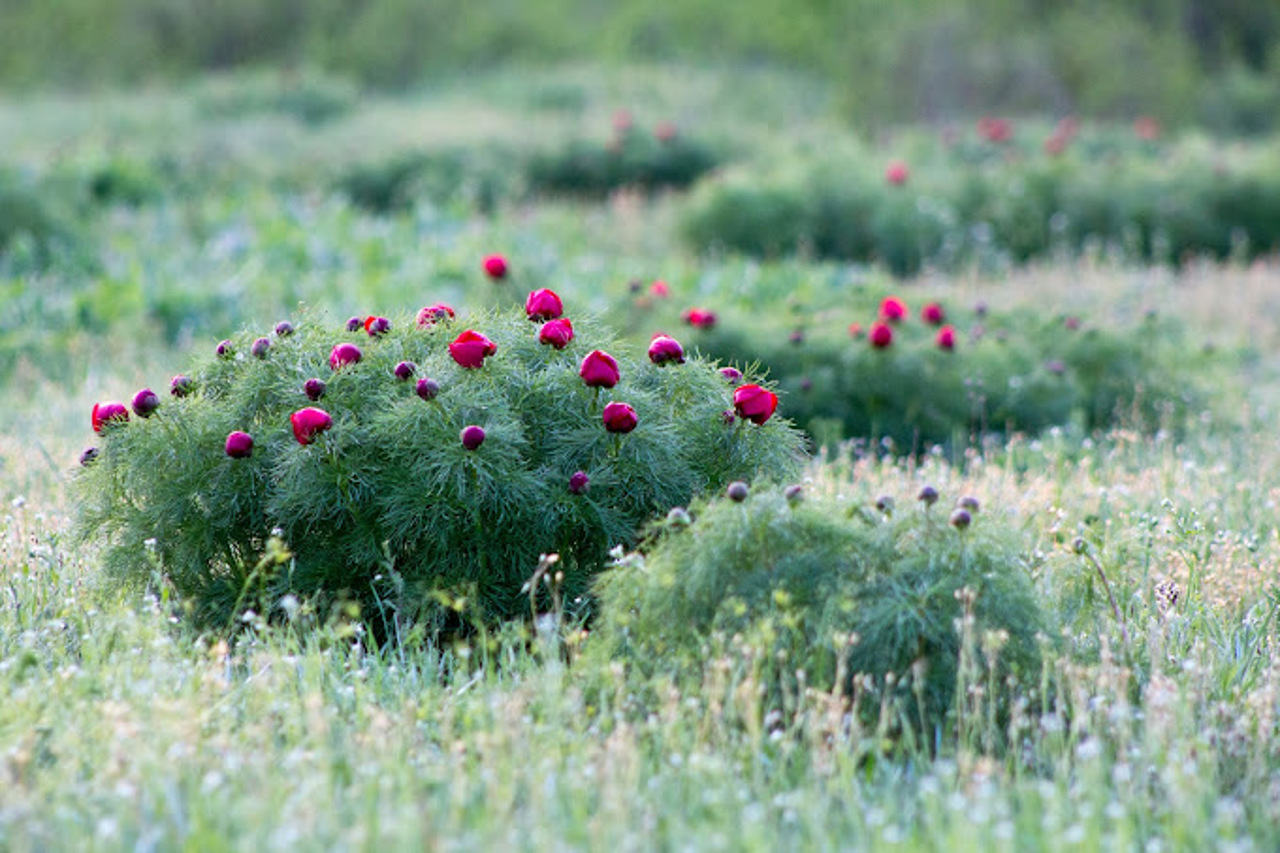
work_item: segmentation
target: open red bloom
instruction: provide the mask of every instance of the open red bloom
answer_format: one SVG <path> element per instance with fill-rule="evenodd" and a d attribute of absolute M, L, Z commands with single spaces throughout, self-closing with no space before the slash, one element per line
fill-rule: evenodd
<path fill-rule="evenodd" d="M 91 414 L 92 427 L 95 433 L 101 433 L 108 422 L 123 422 L 129 419 L 128 411 L 124 404 L 116 401 L 109 401 L 94 405 Z"/>
<path fill-rule="evenodd" d="M 945 350 L 953 350 L 955 345 L 955 330 L 953 326 L 949 325 L 944 325 L 938 332 L 935 338 L 935 342 L 938 347 Z"/>
<path fill-rule="evenodd" d="M 299 444 L 306 445 L 312 443 L 318 434 L 330 428 L 333 422 L 331 416 L 324 410 L 312 407 L 307 407 L 294 412 L 290 418 L 294 435 Z"/>
<path fill-rule="evenodd" d="M 909 310 L 904 302 L 900 299 L 894 296 L 888 296 L 882 302 L 880 308 L 880 319 L 893 323 L 897 323 L 905 319 L 909 316 Z"/>
<path fill-rule="evenodd" d="M 454 319 L 456 315 L 454 309 L 450 306 L 444 303 L 437 303 L 421 308 L 417 315 L 416 321 L 418 326 L 424 327 L 433 325 L 437 322 L 447 319 Z"/>
<path fill-rule="evenodd" d="M 777 395 L 757 384 L 747 384 L 738 387 L 733 394 L 734 409 L 738 416 L 760 425 L 768 421 L 775 411 L 778 403 Z"/>
<path fill-rule="evenodd" d="M 363 354 L 359 347 L 351 343 L 341 343 L 333 347 L 329 359 L 330 369 L 337 370 L 344 366 L 357 363 L 362 360 Z"/>
<path fill-rule="evenodd" d="M 885 171 L 885 177 L 887 182 L 892 185 L 897 186 L 905 184 L 909 176 L 909 170 L 906 164 L 898 159 L 889 163 Z"/>
<path fill-rule="evenodd" d="M 556 319 L 563 314 L 563 307 L 561 299 L 553 290 L 543 288 L 532 292 L 528 295 L 525 306 L 526 312 L 530 320 L 540 320 L 544 321 Z"/>
<path fill-rule="evenodd" d="M 574 339 L 574 333 L 571 322 L 568 318 L 561 317 L 544 323 L 539 332 L 539 341 L 543 344 L 552 346 L 558 350 L 563 349 Z"/>
<path fill-rule="evenodd" d="M 872 325 L 869 331 L 869 339 L 872 346 L 878 349 L 884 349 L 891 345 L 893 337 L 893 330 L 888 324 L 882 321 L 878 321 Z"/>
<path fill-rule="evenodd" d="M 683 314 L 683 319 L 689 324 L 696 328 L 707 329 L 714 327 L 717 319 L 715 313 L 709 310 L 701 308 L 689 308 Z"/>
<path fill-rule="evenodd" d="M 945 317 L 945 313 L 941 305 L 937 302 L 930 302 L 921 309 L 921 318 L 926 324 L 937 326 L 941 325 L 944 321 Z"/>
<path fill-rule="evenodd" d="M 475 369 L 482 366 L 486 357 L 493 355 L 497 349 L 496 344 L 482 334 L 469 329 L 462 332 L 448 347 L 450 354 L 459 365 L 467 369 Z"/>
<path fill-rule="evenodd" d="M 611 402 L 604 407 L 602 418 L 605 427 L 609 432 L 620 433 L 628 433 L 635 429 L 638 423 L 638 417 L 633 407 L 625 403 L 619 402 Z"/>
<path fill-rule="evenodd" d="M 619 368 L 616 359 L 607 353 L 600 350 L 593 350 L 582 361 L 579 373 L 586 385 L 590 387 L 613 388 L 618 382 L 620 378 Z"/>
<path fill-rule="evenodd" d="M 666 335 L 659 334 L 654 336 L 648 349 L 648 357 L 654 364 L 660 365 L 673 361 L 682 365 L 685 361 L 683 346 L 676 340 Z"/>
<path fill-rule="evenodd" d="M 505 278 L 508 273 L 508 264 L 504 256 L 500 254 L 492 254 L 487 256 L 483 260 L 482 265 L 485 272 L 491 279 L 498 280 Z"/>
<path fill-rule="evenodd" d="M 666 298 L 670 296 L 670 286 L 663 280 L 659 279 L 652 282 L 649 288 L 649 294 L 654 297 L 659 298 Z"/>

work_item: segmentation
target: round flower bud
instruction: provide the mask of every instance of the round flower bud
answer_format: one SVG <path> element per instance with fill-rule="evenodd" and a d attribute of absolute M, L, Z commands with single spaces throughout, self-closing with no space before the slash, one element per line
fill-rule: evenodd
<path fill-rule="evenodd" d="M 329 359 L 329 363 L 332 370 L 337 370 L 344 366 L 358 363 L 362 360 L 363 354 L 359 347 L 351 343 L 342 343 L 333 347 Z"/>
<path fill-rule="evenodd" d="M 582 494 L 589 488 L 589 476 L 583 471 L 577 471 L 569 477 L 568 489 L 571 494 L 578 495 Z"/>
<path fill-rule="evenodd" d="M 170 392 L 172 396 L 181 398 L 186 396 L 190 393 L 193 384 L 191 379 L 187 376 L 179 374 L 172 377 L 170 385 Z"/>
<path fill-rule="evenodd" d="M 386 317 L 368 316 L 364 322 L 364 329 L 370 337 L 376 337 L 387 333 L 390 329 L 390 322 Z"/>
<path fill-rule="evenodd" d="M 96 461 L 99 451 L 97 447 L 88 447 L 80 454 L 79 463 L 82 466 L 87 467 Z"/>
<path fill-rule="evenodd" d="M 976 496 L 970 495 L 963 495 L 957 502 L 957 506 L 966 510 L 973 514 L 977 514 L 980 508 L 980 503 Z"/>
<path fill-rule="evenodd" d="M 416 384 L 415 390 L 418 396 L 424 400 L 428 401 L 434 399 L 439 392 L 440 387 L 437 381 L 429 377 L 423 377 L 418 380 Z"/>
<path fill-rule="evenodd" d="M 803 485 L 798 484 L 794 484 L 787 487 L 784 492 L 786 499 L 791 503 L 798 503 L 804 499 Z"/>
<path fill-rule="evenodd" d="M 274 328 L 275 334 L 279 337 L 286 337 L 294 333 L 295 327 L 288 321 L 279 321 Z"/>
<path fill-rule="evenodd" d="M 395 367 L 393 372 L 397 379 L 403 381 L 407 381 L 413 377 L 417 369 L 417 365 L 408 361 L 401 361 Z"/>
<path fill-rule="evenodd" d="M 720 368 L 719 372 L 724 379 L 733 384 L 737 383 L 742 379 L 743 375 L 741 371 L 733 367 L 728 366 Z"/>
<path fill-rule="evenodd" d="M 141 417 L 148 417 L 159 407 L 160 403 L 158 395 L 149 388 L 143 388 L 134 395 L 131 402 L 134 413 Z"/>
<path fill-rule="evenodd" d="M 91 424 L 95 433 L 102 433 L 109 423 L 123 423 L 129 419 L 128 411 L 122 402 L 111 401 L 94 404 L 91 414 Z"/>
<path fill-rule="evenodd" d="M 255 357 L 261 359 L 265 358 L 271 346 L 271 341 L 265 337 L 256 338 L 251 347 L 251 354 Z"/>
<path fill-rule="evenodd" d="M 625 434 L 634 430 L 638 423 L 638 417 L 635 411 L 630 405 L 620 402 L 611 402 L 604 407 L 602 418 L 605 428 L 610 432 Z"/>
<path fill-rule="evenodd" d="M 327 386 L 325 382 L 318 378 L 313 378 L 307 380 L 304 384 L 304 392 L 310 401 L 316 401 L 320 399 L 324 396 Z"/>
<path fill-rule="evenodd" d="M 229 339 L 219 342 L 215 350 L 218 357 L 226 359 L 234 357 L 234 348 L 232 343 Z"/>
<path fill-rule="evenodd" d="M 600 350 L 593 350 L 581 362 L 579 374 L 588 387 L 609 388 L 616 386 L 620 378 L 618 363 L 614 357 Z"/>
<path fill-rule="evenodd" d="M 656 335 L 651 342 L 648 349 L 648 358 L 656 365 L 661 365 L 671 362 L 682 364 L 686 361 L 682 345 L 675 339 L 665 335 Z"/>
<path fill-rule="evenodd" d="M 225 454 L 232 458 L 247 458 L 253 453 L 254 439 L 247 433 L 240 431 L 233 431 L 228 435 L 225 445 Z"/>
<path fill-rule="evenodd" d="M 917 498 L 928 507 L 936 503 L 939 497 L 937 490 L 932 485 L 926 485 L 920 491 Z"/>
<path fill-rule="evenodd" d="M 345 327 L 348 332 L 353 332 L 358 331 L 363 328 L 364 320 L 357 316 L 353 316 L 346 322 Z"/>
<path fill-rule="evenodd" d="M 311 444 L 319 434 L 332 426 L 332 418 L 326 411 L 316 408 L 308 407 L 294 412 L 290 419 L 295 438 L 301 446 Z"/>
<path fill-rule="evenodd" d="M 509 272 L 507 260 L 500 254 L 492 254 L 485 257 L 481 263 L 485 272 L 491 279 L 497 281 L 505 278 Z"/>
<path fill-rule="evenodd" d="M 689 526 L 693 522 L 687 510 L 681 507 L 675 507 L 670 510 L 667 515 L 667 522 L 672 526 L 678 528 L 684 528 Z"/>
<path fill-rule="evenodd" d="M 895 505 L 895 501 L 893 497 L 889 495 L 881 495 L 876 499 L 875 504 L 876 509 L 887 516 L 891 515 Z"/>
<path fill-rule="evenodd" d="M 476 425 L 469 425 L 460 432 L 460 439 L 465 449 L 469 451 L 473 451 L 479 448 L 485 440 L 486 435 L 484 429 Z"/>
<path fill-rule="evenodd" d="M 962 508 L 957 508 L 951 515 L 949 519 L 949 523 L 958 530 L 964 530 L 968 528 L 972 521 L 972 516 L 968 511 Z"/>
<path fill-rule="evenodd" d="M 726 493 L 727 497 L 735 502 L 740 503 L 746 500 L 749 494 L 749 487 L 745 482 L 739 481 L 734 481 L 727 486 Z"/>

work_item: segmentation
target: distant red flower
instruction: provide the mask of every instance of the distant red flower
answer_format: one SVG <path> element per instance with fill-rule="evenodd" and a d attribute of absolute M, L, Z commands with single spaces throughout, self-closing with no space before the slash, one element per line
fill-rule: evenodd
<path fill-rule="evenodd" d="M 620 378 L 619 368 L 616 359 L 607 353 L 600 350 L 593 350 L 582 361 L 579 372 L 580 376 L 588 387 L 607 388 L 613 388 L 618 382 Z"/>
<path fill-rule="evenodd" d="M 628 433 L 635 429 L 638 423 L 638 417 L 633 407 L 625 403 L 619 402 L 610 402 L 604 408 L 602 415 L 602 421 L 607 431 L 615 433 Z"/>
<path fill-rule="evenodd" d="M 696 328 L 705 329 L 709 329 L 715 326 L 717 319 L 713 311 L 701 308 L 690 308 L 683 312 L 683 320 Z"/>
<path fill-rule="evenodd" d="M 861 323 L 854 322 L 849 325 L 848 330 L 850 336 L 856 340 L 861 338 L 865 334 L 865 330 Z"/>
<path fill-rule="evenodd" d="M 1079 317 L 1072 315 L 1064 318 L 1063 323 L 1066 328 L 1070 330 L 1077 330 L 1080 328 L 1081 324 Z"/>
<path fill-rule="evenodd" d="M 307 407 L 294 412 L 290 418 L 291 424 L 295 438 L 300 445 L 307 445 L 313 442 L 318 434 L 330 428 L 333 422 L 331 416 L 324 410 L 312 407 Z"/>
<path fill-rule="evenodd" d="M 1069 139 L 1058 133 L 1054 133 L 1047 138 L 1044 143 L 1044 150 L 1047 155 L 1056 157 L 1061 155 L 1065 152 Z"/>
<path fill-rule="evenodd" d="M 492 254 L 485 257 L 481 263 L 485 272 L 491 279 L 496 280 L 504 279 L 508 273 L 508 263 L 504 256 L 500 254 Z"/>
<path fill-rule="evenodd" d="M 451 357 L 462 367 L 468 369 L 476 369 L 483 365 L 485 358 L 496 353 L 497 348 L 496 344 L 482 334 L 469 329 L 460 333 L 448 347 Z"/>
<path fill-rule="evenodd" d="M 582 494 L 588 489 L 590 480 L 587 474 L 583 471 L 579 470 L 570 476 L 568 486 L 568 490 L 571 494 L 578 495 Z"/>
<path fill-rule="evenodd" d="M 115 401 L 94 404 L 91 413 L 91 424 L 95 433 L 102 433 L 108 422 L 124 422 L 129 420 L 129 414 L 124 404 Z"/>
<path fill-rule="evenodd" d="M 625 133 L 631 130 L 634 125 L 634 119 L 630 111 L 623 109 L 618 109 L 613 115 L 612 122 L 614 130 L 619 133 Z"/>
<path fill-rule="evenodd" d="M 407 381 L 413 377 L 417 369 L 417 365 L 412 362 L 406 361 L 401 361 L 394 368 L 393 373 L 398 380 Z"/>
<path fill-rule="evenodd" d="M 420 398 L 424 400 L 429 401 L 435 398 L 439 392 L 440 388 L 438 383 L 435 379 L 428 377 L 419 378 L 415 387 L 415 391 Z"/>
<path fill-rule="evenodd" d="M 528 295 L 525 306 L 526 312 L 530 320 L 536 320 L 546 321 L 555 319 L 563 315 L 563 307 L 561 299 L 553 290 L 543 288 L 532 292 Z"/>
<path fill-rule="evenodd" d="M 444 303 L 437 303 L 421 308 L 417 315 L 416 321 L 418 326 L 423 327 L 434 325 L 436 322 L 455 318 L 455 312 L 452 307 Z"/>
<path fill-rule="evenodd" d="M 388 319 L 384 317 L 370 316 L 364 320 L 364 328 L 369 336 L 374 337 L 382 335 L 386 333 L 390 330 L 390 323 Z"/>
<path fill-rule="evenodd" d="M 560 317 L 543 324 L 539 331 L 539 340 L 542 344 L 549 345 L 558 350 L 564 349 L 574 338 L 574 331 L 569 318 Z"/>
<path fill-rule="evenodd" d="M 921 319 L 926 323 L 930 325 L 937 326 L 941 325 L 945 319 L 945 313 L 939 302 L 930 302 L 921 309 Z"/>
<path fill-rule="evenodd" d="M 667 143 L 673 141 L 678 134 L 678 129 L 676 124 L 671 121 L 661 121 L 654 127 L 654 136 L 660 142 Z"/>
<path fill-rule="evenodd" d="M 872 346 L 878 349 L 884 349 L 891 345 L 893 337 L 893 331 L 890 325 L 882 321 L 877 321 L 870 326 L 869 335 L 869 339 Z"/>
<path fill-rule="evenodd" d="M 754 423 L 761 425 L 768 421 L 776 410 L 778 402 L 777 395 L 757 384 L 748 384 L 737 387 L 733 396 L 734 408 L 737 415 Z"/>
<path fill-rule="evenodd" d="M 466 450 L 473 451 L 478 449 L 485 440 L 486 436 L 484 429 L 477 425 L 469 425 L 460 432 L 460 440 Z"/>
<path fill-rule="evenodd" d="M 1012 124 L 1009 120 L 1004 118 L 982 117 L 977 121 L 977 129 L 980 136 L 992 143 L 1001 143 L 1008 142 L 1012 137 L 1013 129 Z"/>
<path fill-rule="evenodd" d="M 189 376 L 179 374 L 172 377 L 170 385 L 170 392 L 172 396 L 181 398 L 186 396 L 190 393 L 193 383 Z"/>
<path fill-rule="evenodd" d="M 655 364 L 660 365 L 673 361 L 682 365 L 685 361 L 683 346 L 676 340 L 668 336 L 659 334 L 654 336 L 648 349 L 648 357 Z"/>
<path fill-rule="evenodd" d="M 1161 126 L 1157 119 L 1150 116 L 1141 116 L 1134 120 L 1133 126 L 1135 134 L 1141 139 L 1145 141 L 1154 141 L 1160 137 L 1161 133 Z"/>
<path fill-rule="evenodd" d="M 254 445 L 254 440 L 249 434 L 241 431 L 233 431 L 227 437 L 225 444 L 225 454 L 232 458 L 246 458 L 251 455 Z"/>
<path fill-rule="evenodd" d="M 666 298 L 670 296 L 670 289 L 668 285 L 664 280 L 659 279 L 652 282 L 649 288 L 649 294 L 656 298 Z"/>
<path fill-rule="evenodd" d="M 720 368 L 719 372 L 728 382 L 736 384 L 742 379 L 743 375 L 741 371 L 731 366 L 728 366 Z"/>
<path fill-rule="evenodd" d="M 946 325 L 939 329 L 934 341 L 938 347 L 945 350 L 953 350 L 955 345 L 955 328 L 950 325 Z"/>
<path fill-rule="evenodd" d="M 362 351 L 355 344 L 347 343 L 341 343 L 333 347 L 329 359 L 329 363 L 332 370 L 337 370 L 344 366 L 360 362 L 363 356 Z"/>
<path fill-rule="evenodd" d="M 904 302 L 900 299 L 893 296 L 889 296 L 884 299 L 880 306 L 879 315 L 881 319 L 895 324 L 905 319 L 909 316 L 909 310 Z"/>
<path fill-rule="evenodd" d="M 907 165 L 902 161 L 896 160 L 889 163 L 885 170 L 885 178 L 888 183 L 895 186 L 901 186 L 907 182 L 909 175 L 909 170 Z"/>

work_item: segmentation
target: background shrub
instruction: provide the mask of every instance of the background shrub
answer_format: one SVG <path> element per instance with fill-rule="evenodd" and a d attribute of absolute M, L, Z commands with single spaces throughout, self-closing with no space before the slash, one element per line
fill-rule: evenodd
<path fill-rule="evenodd" d="M 708 145 L 688 137 L 673 126 L 651 132 L 628 125 L 618 130 L 609 142 L 590 140 L 572 140 L 561 148 L 547 150 L 533 156 L 527 165 L 527 182 L 531 190 L 538 193 L 583 196 L 601 196 L 623 187 L 632 187 L 647 191 L 686 187 L 719 164 L 720 158 Z"/>

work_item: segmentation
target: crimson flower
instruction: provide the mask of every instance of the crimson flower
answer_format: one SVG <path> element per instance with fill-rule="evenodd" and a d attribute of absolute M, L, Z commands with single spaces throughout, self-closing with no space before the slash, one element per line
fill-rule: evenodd
<path fill-rule="evenodd" d="M 925 323 L 935 326 L 939 326 L 944 322 L 945 314 L 941 305 L 937 302 L 930 302 L 921 309 L 921 318 Z"/>
<path fill-rule="evenodd" d="M 638 417 L 633 407 L 625 403 L 619 402 L 611 402 L 604 407 L 602 418 L 605 428 L 610 432 L 626 434 L 634 430 L 638 422 Z"/>
<path fill-rule="evenodd" d="M 484 441 L 486 437 L 484 429 L 477 425 L 468 425 L 460 433 L 460 439 L 465 449 L 473 451 L 479 448 Z"/>
<path fill-rule="evenodd" d="M 530 320 L 539 320 L 546 321 L 555 319 L 563 315 L 563 307 L 561 299 L 553 290 L 543 288 L 532 292 L 528 295 L 525 306 L 526 312 Z"/>
<path fill-rule="evenodd" d="M 584 493 L 587 489 L 589 485 L 589 476 L 583 471 L 577 471 L 569 477 L 568 489 L 571 494 L 578 495 Z"/>
<path fill-rule="evenodd" d="M 468 329 L 459 334 L 448 347 L 451 357 L 462 367 L 468 369 L 476 369 L 483 365 L 485 358 L 496 353 L 497 345 L 483 334 Z"/>
<path fill-rule="evenodd" d="M 574 333 L 571 322 L 568 318 L 561 317 L 544 323 L 539 331 L 539 341 L 543 344 L 552 346 L 559 350 L 563 349 L 574 339 Z"/>
<path fill-rule="evenodd" d="M 304 392 L 310 401 L 317 401 L 323 396 L 327 388 L 326 382 L 318 378 L 313 378 L 307 380 L 304 384 Z"/>
<path fill-rule="evenodd" d="M 455 318 L 455 312 L 452 307 L 444 303 L 437 303 L 421 308 L 417 315 L 416 321 L 418 326 L 423 327 L 434 325 L 438 321 Z"/>
<path fill-rule="evenodd" d="M 673 361 L 682 365 L 685 361 L 683 346 L 676 340 L 668 336 L 659 334 L 654 336 L 648 349 L 648 357 L 655 365 L 661 365 Z"/>
<path fill-rule="evenodd" d="M 143 388 L 134 395 L 131 401 L 133 410 L 140 417 L 148 417 L 158 408 L 160 403 L 158 395 L 149 388 Z"/>
<path fill-rule="evenodd" d="M 900 299 L 894 296 L 888 296 L 881 303 L 879 315 L 881 319 L 893 323 L 897 323 L 905 319 L 909 316 L 909 310 L 904 302 Z"/>
<path fill-rule="evenodd" d="M 611 355 L 600 350 L 593 350 L 583 360 L 580 367 L 579 374 L 587 386 L 601 388 L 613 388 L 621 378 L 617 362 Z"/>
<path fill-rule="evenodd" d="M 935 338 L 935 342 L 938 347 L 945 350 L 953 350 L 955 345 L 955 328 L 950 325 L 946 325 L 940 328 Z"/>
<path fill-rule="evenodd" d="M 333 422 L 331 416 L 324 410 L 312 407 L 307 407 L 294 412 L 290 417 L 291 424 L 295 438 L 300 445 L 307 445 L 313 442 L 318 434 L 330 428 Z"/>
<path fill-rule="evenodd" d="M 246 458 L 251 455 L 254 445 L 254 440 L 249 434 L 241 431 L 233 431 L 227 437 L 225 444 L 225 454 L 232 458 Z"/>
<path fill-rule="evenodd" d="M 741 371 L 736 368 L 727 365 L 726 367 L 720 368 L 719 372 L 726 381 L 735 384 L 741 380 L 743 375 Z"/>
<path fill-rule="evenodd" d="M 424 400 L 428 401 L 434 399 L 439 392 L 440 387 L 437 381 L 429 377 L 423 377 L 418 380 L 416 384 L 415 390 L 418 396 Z"/>
<path fill-rule="evenodd" d="M 889 163 L 885 171 L 885 178 L 888 183 L 895 186 L 901 186 L 907 182 L 909 175 L 909 170 L 906 164 L 898 159 Z"/>
<path fill-rule="evenodd" d="M 255 340 L 251 346 L 251 353 L 255 358 L 264 359 L 271 347 L 271 341 L 265 337 L 260 337 Z"/>
<path fill-rule="evenodd" d="M 386 317 L 368 316 L 364 322 L 364 328 L 369 336 L 374 337 L 387 333 L 390 329 L 390 322 Z"/>
<path fill-rule="evenodd" d="M 508 273 L 508 263 L 504 256 L 500 254 L 492 254 L 485 257 L 482 262 L 483 269 L 488 276 L 494 280 L 500 280 L 506 277 Z"/>
<path fill-rule="evenodd" d="M 128 411 L 122 402 L 111 401 L 94 404 L 91 414 L 92 427 L 95 433 L 102 433 L 108 422 L 123 422 L 129 419 Z"/>
<path fill-rule="evenodd" d="M 870 327 L 869 335 L 869 339 L 872 346 L 878 349 L 883 349 L 888 347 L 892 343 L 893 335 L 893 331 L 889 324 L 879 320 Z"/>
<path fill-rule="evenodd" d="M 768 421 L 775 411 L 778 403 L 777 395 L 757 384 L 748 384 L 737 387 L 733 396 L 734 408 L 737 415 L 754 423 L 761 425 Z"/>
<path fill-rule="evenodd" d="M 709 329 L 715 326 L 717 319 L 713 311 L 701 308 L 690 308 L 683 312 L 683 318 L 688 324 L 700 329 Z"/>
<path fill-rule="evenodd" d="M 359 347 L 351 343 L 341 343 L 333 347 L 329 359 L 329 363 L 332 370 L 337 370 L 344 366 L 357 363 L 362 360 L 363 354 Z"/>
<path fill-rule="evenodd" d="M 187 376 L 179 374 L 171 378 L 170 389 L 171 395 L 178 397 L 185 397 L 191 390 L 193 384 L 191 379 Z"/>
<path fill-rule="evenodd" d="M 408 381 L 415 373 L 417 369 L 417 365 L 411 362 L 405 361 L 401 361 L 396 366 L 393 371 L 396 378 L 402 381 Z"/>
<path fill-rule="evenodd" d="M 670 296 L 670 287 L 665 281 L 660 279 L 652 282 L 649 288 L 649 294 L 654 297 L 659 298 L 666 298 Z"/>

